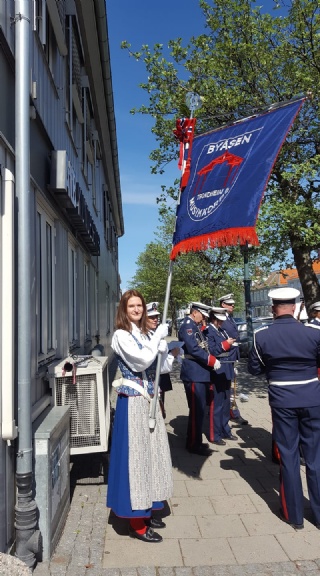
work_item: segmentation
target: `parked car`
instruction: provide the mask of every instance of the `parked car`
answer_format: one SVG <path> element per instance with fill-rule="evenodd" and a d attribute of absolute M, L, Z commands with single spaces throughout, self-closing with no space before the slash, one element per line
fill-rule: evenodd
<path fill-rule="evenodd" d="M 248 340 L 247 326 L 247 322 L 238 323 L 238 328 L 240 340 L 239 344 L 240 356 L 243 357 L 248 357 L 251 345 Z M 260 317 L 252 319 L 252 326 L 253 332 L 257 330 L 263 326 L 273 323 L 273 317 Z"/>

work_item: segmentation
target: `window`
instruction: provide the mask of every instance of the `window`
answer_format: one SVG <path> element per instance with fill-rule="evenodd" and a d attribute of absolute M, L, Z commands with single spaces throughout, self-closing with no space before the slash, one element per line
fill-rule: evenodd
<path fill-rule="evenodd" d="M 99 323 L 98 302 L 99 302 L 98 295 L 98 275 L 95 271 L 94 274 L 94 291 L 93 296 L 94 316 L 94 330 L 93 332 L 95 336 L 99 335 Z"/>
<path fill-rule="evenodd" d="M 71 15 L 68 14 L 65 27 L 66 33 L 66 37 L 68 49 L 68 56 L 65 60 L 66 65 L 65 76 L 66 119 L 76 148 L 81 152 L 83 144 L 82 141 L 84 117 L 83 118 L 81 87 L 81 70 L 84 63 L 80 38 L 77 27 L 76 22 Z"/>
<path fill-rule="evenodd" d="M 110 288 L 108 284 L 106 282 L 106 333 L 109 334 L 110 332 Z"/>
<path fill-rule="evenodd" d="M 34 8 L 33 12 L 34 16 L 34 24 L 33 29 L 38 33 L 41 44 L 44 45 L 46 41 L 46 4 L 45 0 L 34 0 Z"/>
<path fill-rule="evenodd" d="M 36 254 L 37 288 L 36 307 L 37 315 L 37 349 L 39 357 L 42 359 L 52 356 L 55 352 L 56 345 L 55 338 L 55 309 L 54 286 L 54 265 L 55 261 L 54 252 L 54 225 L 53 221 L 43 209 L 39 207 L 37 209 L 36 232 Z"/>
<path fill-rule="evenodd" d="M 84 265 L 84 332 L 86 339 L 90 334 L 90 320 L 89 297 L 89 268 L 88 263 L 85 262 Z"/>
<path fill-rule="evenodd" d="M 52 76 L 56 83 L 59 83 L 59 64 L 57 40 L 45 0 L 34 0 L 34 23 L 33 28 L 37 33 L 44 50 L 44 53 Z"/>
<path fill-rule="evenodd" d="M 69 286 L 69 308 L 68 306 L 69 314 L 69 343 L 71 347 L 77 344 L 78 336 L 78 331 L 77 300 L 77 256 L 76 249 L 73 245 L 69 244 L 68 255 L 68 264 Z"/>

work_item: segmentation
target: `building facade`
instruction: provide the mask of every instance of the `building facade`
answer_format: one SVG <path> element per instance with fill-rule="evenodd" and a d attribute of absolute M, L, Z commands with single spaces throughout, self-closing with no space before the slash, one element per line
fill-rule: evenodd
<path fill-rule="evenodd" d="M 262 280 L 252 282 L 251 292 L 252 316 L 255 317 L 271 316 L 271 301 L 268 295 L 269 290 L 289 286 L 298 289 L 303 297 L 302 289 L 297 270 L 293 268 L 271 272 L 268 276 Z M 315 261 L 313 265 L 314 271 L 316 274 L 320 282 L 320 261 Z"/>
<path fill-rule="evenodd" d="M 30 29 L 29 56 L 30 68 L 27 72 L 29 80 L 30 175 L 29 192 L 31 252 L 30 265 L 31 280 L 29 301 L 31 322 L 27 328 L 31 349 L 31 418 L 33 422 L 52 405 L 52 395 L 47 376 L 48 367 L 52 362 L 73 355 L 89 355 L 98 344 L 111 365 L 112 355 L 110 345 L 120 288 L 118 264 L 118 239 L 124 232 L 119 171 L 105 0 L 26 0 L 25 4 L 29 10 L 28 25 Z M 15 27 L 25 15 L 17 13 L 18 1 L 5 0 L 0 11 L 0 68 L 1 78 L 0 105 L 1 275 L 1 346 L 0 419 L 1 423 L 0 458 L 0 551 L 8 551 L 14 540 L 14 527 L 16 444 L 19 433 L 19 417 L 17 413 L 17 390 L 19 290 L 17 269 L 19 228 L 18 222 L 19 192 L 16 188 L 16 173 L 17 159 L 15 147 L 19 116 L 15 106 L 16 39 Z M 12 423 L 11 432 L 4 433 L 6 420 Z"/>

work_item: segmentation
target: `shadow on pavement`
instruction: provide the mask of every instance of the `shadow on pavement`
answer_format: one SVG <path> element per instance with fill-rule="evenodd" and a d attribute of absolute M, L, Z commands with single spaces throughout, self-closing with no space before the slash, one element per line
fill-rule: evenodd
<path fill-rule="evenodd" d="M 71 468 L 70 475 L 70 482 L 71 500 L 73 495 L 76 485 L 107 485 L 108 463 L 108 453 L 95 453 L 91 454 L 74 455 L 70 457 L 70 464 Z"/>
<path fill-rule="evenodd" d="M 279 488 L 279 465 L 272 462 L 271 455 L 271 433 L 262 428 L 255 427 L 251 427 L 246 429 L 237 430 L 237 434 L 241 441 L 240 445 L 233 448 L 229 448 L 224 452 L 229 459 L 221 460 L 220 465 L 221 469 L 236 470 L 238 475 L 246 481 L 252 489 L 255 494 L 264 501 L 271 511 L 278 516 L 280 507 Z M 304 507 L 306 512 L 305 517 L 311 518 L 310 502 L 304 496 Z"/>

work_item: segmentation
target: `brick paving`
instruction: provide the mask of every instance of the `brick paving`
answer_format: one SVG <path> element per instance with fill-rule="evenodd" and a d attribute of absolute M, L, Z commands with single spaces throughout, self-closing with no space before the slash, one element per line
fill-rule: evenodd
<path fill-rule="evenodd" d="M 71 481 L 72 498 L 70 511 L 62 537 L 50 562 L 39 563 L 34 570 L 35 576 L 253 576 L 320 576 L 320 531 L 314 526 L 308 501 L 304 467 L 300 468 L 305 492 L 305 530 L 297 531 L 279 520 L 278 466 L 271 461 L 271 419 L 265 380 L 247 375 L 244 359 L 240 365 L 238 390 L 249 396 L 249 402 L 238 402 L 241 413 L 250 421 L 248 426 L 232 425 L 233 431 L 239 438 L 238 442 L 230 441 L 223 447 L 212 445 L 213 453 L 207 458 L 189 454 L 184 447 L 188 411 L 183 386 L 179 379 L 179 365 L 175 366 L 172 378 L 174 390 L 166 394 L 166 422 L 172 454 L 174 481 L 174 494 L 164 511 L 166 527 L 161 533 L 165 539 L 158 545 L 149 545 L 128 537 L 126 522 L 114 517 L 105 506 L 108 455 L 85 455 L 72 458 Z"/>

